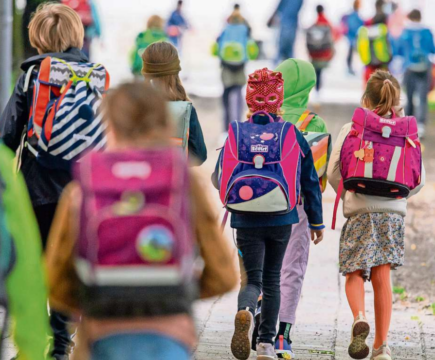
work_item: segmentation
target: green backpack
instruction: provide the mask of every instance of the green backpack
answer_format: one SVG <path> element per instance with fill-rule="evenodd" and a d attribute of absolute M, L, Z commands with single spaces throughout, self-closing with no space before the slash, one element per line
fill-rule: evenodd
<path fill-rule="evenodd" d="M 168 40 L 166 33 L 162 30 L 156 29 L 149 29 L 139 34 L 136 39 L 136 43 L 131 55 L 131 70 L 134 75 L 141 75 L 142 67 L 143 66 L 142 55 L 146 48 L 153 43 L 157 42 L 166 41 Z"/>
<path fill-rule="evenodd" d="M 392 51 L 390 43 L 388 39 L 388 27 L 384 24 L 379 24 L 366 27 L 365 26 L 361 27 L 358 33 L 357 44 L 358 52 L 362 62 L 366 66 L 377 66 L 388 65 L 392 59 Z"/>

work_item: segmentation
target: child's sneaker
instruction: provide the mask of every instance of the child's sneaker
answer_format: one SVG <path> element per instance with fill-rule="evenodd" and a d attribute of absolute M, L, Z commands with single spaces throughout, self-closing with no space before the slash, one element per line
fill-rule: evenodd
<path fill-rule="evenodd" d="M 385 342 L 384 342 L 382 346 L 378 349 L 373 349 L 372 353 L 371 360 L 392 360 L 391 354 L 391 350 Z"/>
<path fill-rule="evenodd" d="M 249 358 L 251 350 L 251 342 L 254 325 L 254 319 L 252 313 L 248 310 L 241 310 L 236 314 L 235 321 L 235 331 L 233 337 L 232 336 L 231 349 L 232 353 L 236 359 L 241 360 L 246 360 Z"/>
<path fill-rule="evenodd" d="M 370 328 L 369 324 L 361 312 L 360 312 L 352 327 L 352 332 L 351 343 L 348 349 L 349 356 L 354 359 L 362 359 L 366 358 L 369 354 L 370 350 L 367 344 L 366 345 L 366 340 L 370 332 Z"/>
<path fill-rule="evenodd" d="M 257 344 L 257 360 L 272 360 L 277 359 L 274 347 L 272 344 L 268 343 L 261 343 Z"/>
<path fill-rule="evenodd" d="M 259 329 L 261 317 L 261 309 L 262 299 L 262 295 L 260 295 L 260 296 L 257 303 L 257 308 L 255 314 L 255 324 L 252 337 L 251 345 L 251 349 L 254 351 L 256 351 L 257 340 L 259 333 Z"/>
<path fill-rule="evenodd" d="M 287 360 L 294 359 L 295 357 L 291 347 L 291 343 L 289 343 L 286 339 L 285 340 L 283 334 L 278 337 L 280 338 L 275 341 L 275 351 L 279 359 L 280 358 L 287 359 Z"/>

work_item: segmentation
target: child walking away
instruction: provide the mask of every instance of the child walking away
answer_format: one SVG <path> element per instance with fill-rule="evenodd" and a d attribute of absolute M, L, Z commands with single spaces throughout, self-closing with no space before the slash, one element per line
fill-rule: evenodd
<path fill-rule="evenodd" d="M 279 65 L 275 70 L 282 73 L 284 84 L 283 119 L 294 124 L 301 131 L 311 147 L 314 162 L 323 192 L 327 184 L 326 169 L 332 147 L 330 136 L 327 132 L 326 123 L 321 117 L 307 110 L 309 95 L 316 82 L 316 75 L 313 66 L 308 62 L 297 59 L 288 59 Z M 304 209 L 304 204 L 300 203 L 296 206 L 300 222 L 292 225 L 292 233 L 284 257 L 281 273 L 281 303 L 279 315 L 279 328 L 275 344 L 277 356 L 285 358 L 289 356 L 294 357 L 291 344 L 290 333 L 296 322 L 296 312 L 300 298 L 308 261 L 310 245 L 310 230 L 307 215 Z M 253 343 L 255 344 L 258 331 L 260 315 L 256 315 L 256 320 Z"/>
<path fill-rule="evenodd" d="M 46 360 L 47 336 L 50 332 L 47 311 L 47 294 L 41 260 L 42 250 L 40 238 L 37 225 L 22 175 L 13 175 L 13 154 L 4 144 L 0 143 L 0 312 L 2 316 L 0 323 L 0 359 L 2 359 L 2 348 L 1 343 L 4 338 L 9 313 L 14 323 L 13 337 L 21 358 L 25 359 Z"/>
<path fill-rule="evenodd" d="M 251 28 L 240 12 L 240 4 L 235 4 L 233 12 L 227 21 L 227 24 L 222 33 L 217 40 L 215 54 L 219 56 L 221 63 L 222 72 L 221 77 L 224 89 L 223 97 L 224 115 L 224 132 L 227 132 L 230 122 L 235 120 L 242 121 L 243 100 L 242 89 L 246 82 L 245 66 L 248 60 L 254 60 L 258 55 L 258 48 L 255 42 L 250 39 Z"/>
<path fill-rule="evenodd" d="M 418 10 L 413 10 L 408 16 L 410 22 L 403 32 L 398 42 L 398 54 L 404 57 L 404 68 L 405 72 L 404 85 L 406 89 L 407 99 L 407 106 L 406 108 L 407 114 L 416 116 L 418 123 L 420 137 L 424 136 L 428 110 L 428 95 L 432 81 L 432 64 L 429 58 L 430 54 L 435 54 L 435 48 L 433 35 L 430 29 L 421 25 L 421 12 Z M 415 94 L 419 97 L 418 105 L 415 105 Z"/>
<path fill-rule="evenodd" d="M 200 165 L 206 161 L 207 157 L 207 149 L 205 144 L 202 130 L 197 113 L 182 84 L 179 74 L 181 70 L 180 61 L 177 50 L 173 45 L 167 42 L 159 42 L 151 45 L 146 49 L 142 55 L 143 65 L 142 73 L 145 77 L 145 81 L 160 89 L 168 102 L 172 120 L 174 121 L 174 140 L 188 153 L 189 161 L 195 165 Z"/>
<path fill-rule="evenodd" d="M 359 12 L 361 5 L 361 0 L 355 0 L 353 4 L 353 11 L 342 18 L 341 22 L 343 29 L 344 34 L 347 38 L 349 42 L 349 47 L 347 59 L 347 66 L 349 74 L 356 75 L 353 67 L 353 60 L 354 54 L 356 47 L 356 43 L 358 32 L 360 27 L 364 25 L 364 21 L 360 18 Z"/>
<path fill-rule="evenodd" d="M 214 185 L 219 189 L 221 201 L 231 213 L 231 227 L 237 229 L 237 245 L 242 258 L 247 277 L 247 285 L 240 290 L 238 301 L 238 312 L 235 318 L 235 330 L 230 348 L 237 359 L 248 359 L 250 355 L 254 317 L 258 296 L 263 292 L 261 319 L 257 347 L 257 360 L 276 359 L 275 348 L 276 325 L 280 306 L 280 275 L 282 263 L 292 230 L 292 225 L 300 222 L 296 206 L 299 202 L 301 193 L 305 198 L 305 209 L 310 223 L 312 238 L 317 245 L 323 238 L 322 199 L 318 176 L 314 167 L 312 154 L 308 144 L 299 131 L 292 124 L 283 121 L 280 115 L 284 92 L 284 86 L 281 73 L 263 69 L 249 75 L 246 98 L 249 109 L 248 121 L 243 123 L 235 122 L 231 123 L 228 138 L 221 152 L 213 178 Z"/>
<path fill-rule="evenodd" d="M 383 71 L 376 71 L 369 80 L 362 101 L 363 108 L 356 109 L 351 123 L 344 126 L 335 144 L 328 169 L 328 179 L 337 192 L 336 208 L 344 187 L 345 191 L 343 209 L 347 221 L 342 229 L 340 243 L 340 271 L 346 278 L 346 293 L 355 321 L 352 327 L 349 355 L 355 359 L 362 359 L 368 356 L 370 351 L 366 343 L 370 328 L 365 314 L 364 281 L 371 280 L 374 290 L 375 312 L 375 336 L 371 360 L 392 360 L 392 355 L 388 343 L 388 334 L 392 312 L 392 293 L 390 279 L 390 271 L 404 264 L 404 219 L 407 207 L 407 198 L 417 193 L 424 186 L 425 176 L 417 130 L 417 124 L 414 117 L 404 117 L 399 108 L 400 98 L 400 87 L 398 82 L 390 73 Z"/>
<path fill-rule="evenodd" d="M 321 4 L 316 7 L 317 19 L 314 25 L 311 26 L 307 31 L 307 47 L 311 61 L 315 69 L 317 78 L 316 85 L 316 92 L 319 97 L 322 82 L 322 72 L 324 68 L 328 66 L 334 55 L 334 38 L 333 29 L 324 12 L 324 8 Z"/>
<path fill-rule="evenodd" d="M 133 360 L 188 359 L 196 341 L 194 323 L 191 313 L 192 302 L 197 296 L 197 282 L 194 264 L 195 238 L 205 264 L 199 283 L 200 296 L 204 298 L 224 294 L 236 285 L 235 267 L 228 244 L 222 236 L 217 219 L 204 195 L 205 190 L 195 176 L 190 176 L 187 161 L 181 152 L 171 144 L 171 121 L 161 94 L 152 87 L 143 83 L 122 85 L 110 93 L 105 103 L 105 117 L 111 130 L 106 153 L 90 153 L 76 168 L 75 181 L 66 189 L 53 226 L 47 258 L 50 290 L 50 303 L 52 307 L 82 317 L 76 359 L 86 359 L 89 350 L 93 360 L 115 360 L 123 358 Z"/>
<path fill-rule="evenodd" d="M 147 29 L 137 35 L 134 48 L 131 55 L 131 68 L 133 75 L 138 76 L 142 76 L 141 72 L 143 66 L 142 55 L 146 48 L 153 43 L 161 41 L 167 41 L 168 39 L 165 31 L 164 30 L 164 21 L 159 15 L 154 15 L 149 18 L 147 25 Z"/>
<path fill-rule="evenodd" d="M 392 59 L 392 50 L 389 38 L 387 22 L 388 18 L 384 11 L 384 0 L 377 0 L 375 4 L 376 11 L 376 15 L 362 26 L 358 31 L 357 48 L 361 61 L 365 66 L 364 79 L 365 83 L 376 70 L 388 70 L 388 66 Z"/>
<path fill-rule="evenodd" d="M 38 50 L 39 55 L 26 60 L 21 67 L 24 72 L 19 78 L 12 95 L 0 119 L 1 136 L 5 144 L 14 152 L 20 149 L 19 163 L 26 182 L 39 227 L 44 249 L 59 197 L 64 187 L 71 181 L 70 166 L 88 150 L 102 148 L 105 143 L 104 129 L 99 112 L 101 98 L 109 85 L 109 76 L 104 67 L 98 64 L 88 63 L 88 59 L 80 50 L 83 45 L 84 29 L 78 14 L 68 6 L 60 4 L 44 4 L 39 7 L 29 26 L 29 35 L 32 46 Z M 52 311 L 50 320 L 54 335 L 54 343 L 53 356 L 57 359 L 68 359 L 66 355 L 70 340 L 67 330 L 65 316 Z"/>

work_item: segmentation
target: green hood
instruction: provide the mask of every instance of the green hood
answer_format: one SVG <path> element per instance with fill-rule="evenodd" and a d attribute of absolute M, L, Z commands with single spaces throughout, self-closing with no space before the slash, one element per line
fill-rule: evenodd
<path fill-rule="evenodd" d="M 307 108 L 310 93 L 316 82 L 316 76 L 314 68 L 310 62 L 292 58 L 281 63 L 275 70 L 282 73 L 284 81 L 284 102 L 282 108 L 284 111 L 283 119 L 293 123 L 296 123 L 302 114 Z"/>

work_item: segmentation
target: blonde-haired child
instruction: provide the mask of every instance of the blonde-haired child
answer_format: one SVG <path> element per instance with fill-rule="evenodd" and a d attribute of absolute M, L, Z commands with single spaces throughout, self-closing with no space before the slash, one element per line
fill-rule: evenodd
<path fill-rule="evenodd" d="M 348 351 L 350 356 L 355 359 L 363 359 L 369 355 L 370 350 L 366 343 L 370 330 L 369 324 L 365 316 L 364 281 L 371 280 L 374 291 L 375 313 L 375 339 L 371 359 L 376 360 L 391 360 L 391 351 L 387 344 L 390 323 L 392 312 L 392 293 L 390 279 L 390 271 L 404 264 L 404 243 L 405 227 L 404 220 L 407 210 L 407 198 L 397 199 L 353 193 L 347 191 L 344 196 L 344 216 L 348 219 L 341 232 L 340 247 L 340 271 L 346 278 L 346 292 L 349 304 L 355 320 L 352 329 L 352 338 Z M 362 101 L 363 107 L 373 111 L 384 118 L 391 118 L 396 113 L 400 113 L 400 86 L 398 82 L 389 72 L 378 70 L 369 79 Z M 337 192 L 341 180 L 340 165 L 340 154 L 344 141 L 351 129 L 350 122 L 342 128 L 334 147 L 328 169 L 328 180 Z M 417 193 L 424 184 L 424 168 L 420 185 L 411 192 L 411 196 Z"/>

